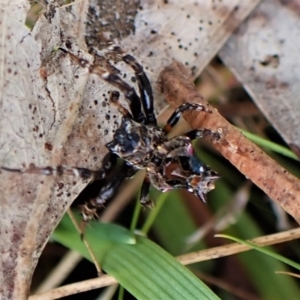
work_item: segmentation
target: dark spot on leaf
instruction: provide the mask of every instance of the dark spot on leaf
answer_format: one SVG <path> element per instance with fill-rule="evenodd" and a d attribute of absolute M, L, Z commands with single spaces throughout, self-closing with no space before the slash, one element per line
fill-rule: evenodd
<path fill-rule="evenodd" d="M 50 143 L 46 142 L 44 145 L 45 149 L 49 151 L 52 151 L 53 147 L 54 146 Z"/>
<path fill-rule="evenodd" d="M 58 188 L 61 189 L 65 186 L 64 185 L 62 182 L 57 182 Z"/>

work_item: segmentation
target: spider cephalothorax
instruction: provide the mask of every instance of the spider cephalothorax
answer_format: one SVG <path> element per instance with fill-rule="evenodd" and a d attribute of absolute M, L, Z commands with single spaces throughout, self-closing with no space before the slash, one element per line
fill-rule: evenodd
<path fill-rule="evenodd" d="M 111 90 L 110 100 L 112 104 L 116 105 L 123 116 L 121 124 L 114 134 L 112 141 L 105 145 L 109 151 L 103 162 L 102 169 L 94 171 L 83 168 L 54 167 L 40 168 L 33 168 L 24 171 L 2 168 L 9 171 L 22 172 L 50 175 L 54 173 L 74 175 L 91 180 L 105 179 L 108 173 L 112 173 L 111 180 L 101 187 L 97 197 L 83 206 L 82 211 L 84 220 L 88 220 L 94 217 L 99 209 L 111 198 L 115 195 L 123 180 L 132 176 L 140 169 L 146 169 L 146 174 L 141 191 L 141 202 L 144 206 L 149 204 L 148 196 L 150 184 L 163 192 L 174 189 L 185 189 L 199 197 L 202 201 L 206 201 L 206 194 L 214 188 L 214 181 L 218 178 L 217 174 L 199 160 L 194 153 L 191 140 L 207 135 L 219 140 L 219 134 L 206 129 L 193 130 L 181 136 L 168 139 L 167 135 L 178 121 L 184 111 L 191 110 L 202 111 L 208 113 L 212 112 L 202 105 L 194 103 L 186 103 L 177 108 L 168 120 L 164 128 L 160 128 L 157 123 L 153 107 L 153 96 L 150 82 L 141 65 L 129 54 L 124 55 L 119 47 L 115 47 L 111 50 L 134 70 L 139 88 L 140 96 L 137 95 L 136 91 L 115 73 L 106 70 L 96 62 L 91 65 L 86 59 L 81 59 L 63 48 L 59 49 L 69 55 L 81 66 L 89 69 L 90 73 L 96 74 L 123 93 L 130 109 L 126 110 L 119 101 L 120 92 Z M 118 157 L 124 160 L 117 175 L 112 172 Z"/>

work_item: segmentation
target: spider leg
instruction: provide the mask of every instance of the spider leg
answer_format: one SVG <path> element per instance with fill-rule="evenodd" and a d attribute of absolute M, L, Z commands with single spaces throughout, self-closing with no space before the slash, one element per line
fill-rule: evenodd
<path fill-rule="evenodd" d="M 140 94 L 142 104 L 143 108 L 146 118 L 146 124 L 157 125 L 156 116 L 155 118 L 153 103 L 154 102 L 153 98 L 153 94 L 151 84 L 145 72 L 144 71 L 142 66 L 137 62 L 135 58 L 128 54 L 122 57 L 123 61 L 127 64 L 134 70 L 138 83 Z"/>
<path fill-rule="evenodd" d="M 190 185 L 179 180 L 170 180 L 166 181 L 171 187 L 172 185 L 172 189 L 182 189 L 186 190 L 191 193 L 192 193 L 199 198 L 205 203 L 207 202 L 207 196 L 205 191 L 197 190 L 197 191 Z"/>
<path fill-rule="evenodd" d="M 101 169 L 97 170 L 91 170 L 86 168 L 74 167 L 70 167 L 61 165 L 54 167 L 44 167 L 40 168 L 35 166 L 34 164 L 30 164 L 28 169 L 23 170 L 19 169 L 15 169 L 4 167 L 0 167 L 2 169 L 9 172 L 19 173 L 36 174 L 44 175 L 49 176 L 54 175 L 63 176 L 63 175 L 79 177 L 79 178 L 91 180 L 100 180 L 105 178 L 107 174 L 113 167 L 117 161 L 117 155 L 110 152 L 104 157 Z"/>
<path fill-rule="evenodd" d="M 194 194 L 204 202 L 206 202 L 206 194 L 214 188 L 214 181 L 219 178 L 218 174 L 212 170 L 209 166 L 204 165 L 195 155 L 191 155 L 189 156 L 179 156 L 173 159 L 173 161 L 178 162 L 180 167 L 174 170 L 171 174 L 180 178 L 179 180 L 166 180 L 166 183 L 172 186 L 173 189 L 185 189 Z"/>
<path fill-rule="evenodd" d="M 134 120 L 139 123 L 145 123 L 145 117 L 142 111 L 140 99 L 136 93 L 135 89 L 129 85 L 124 81 L 117 75 L 106 72 L 106 73 L 102 74 L 103 79 L 119 89 L 123 92 L 129 104 L 130 109 Z"/>
<path fill-rule="evenodd" d="M 146 176 L 142 184 L 141 191 L 140 202 L 142 206 L 151 206 L 151 200 L 150 202 L 149 197 L 150 181 L 148 177 L 149 176 Z"/>
<path fill-rule="evenodd" d="M 115 165 L 116 165 L 118 156 L 114 153 L 110 152 L 108 152 L 103 159 L 102 166 L 103 171 L 104 169 L 105 175 L 112 170 Z"/>
<path fill-rule="evenodd" d="M 112 179 L 106 184 L 102 187 L 97 197 L 84 205 L 81 208 L 83 219 L 86 222 L 94 218 L 94 217 L 98 217 L 97 213 L 100 208 L 104 207 L 105 203 L 109 200 L 115 196 L 120 186 L 124 180 L 133 176 L 136 172 L 133 166 L 132 166 L 126 162 L 123 162 L 120 169 L 117 174 L 113 175 Z"/>
<path fill-rule="evenodd" d="M 167 180 L 166 183 L 169 184 L 172 188 L 173 189 L 187 189 L 188 191 L 188 185 L 180 180 L 173 179 L 171 180 Z"/>
<path fill-rule="evenodd" d="M 184 136 L 186 136 L 192 140 L 196 139 L 201 138 L 204 136 L 212 137 L 214 140 L 218 140 L 222 137 L 221 136 L 218 132 L 207 129 L 194 129 L 184 134 Z"/>
<path fill-rule="evenodd" d="M 117 174 L 115 174 L 109 183 L 101 189 L 99 194 L 95 200 L 95 203 L 99 206 L 103 206 L 106 202 L 107 201 L 113 197 L 114 197 L 117 192 L 118 189 L 125 179 L 130 178 L 136 173 L 136 171 L 133 166 L 126 162 L 123 162 L 121 167 L 121 171 L 120 169 Z"/>
<path fill-rule="evenodd" d="M 155 174 L 154 173 L 150 174 L 148 174 L 150 180 L 149 184 L 152 183 L 154 187 L 163 192 L 166 192 L 175 189 L 184 189 L 189 191 L 190 192 L 195 194 L 195 190 L 194 189 L 186 180 L 186 178 L 180 179 L 166 179 L 166 177 L 159 172 Z M 147 205 L 149 201 L 148 199 L 148 195 L 146 193 L 147 183 L 145 183 L 145 191 L 143 194 L 143 188 L 142 186 L 142 191 L 141 195 L 142 195 L 141 200 L 141 204 L 144 205 L 143 199 Z M 207 200 L 202 197 L 201 198 L 203 201 Z M 149 191 L 149 187 L 147 191 L 148 192 Z"/>
<path fill-rule="evenodd" d="M 58 48 L 63 52 L 69 55 L 74 61 L 78 63 L 81 67 L 88 68 L 90 73 L 98 75 L 101 78 L 119 89 L 123 92 L 128 103 L 134 120 L 139 123 L 145 123 L 145 117 L 142 111 L 141 102 L 139 97 L 136 92 L 134 88 L 121 79 L 118 75 L 110 73 L 109 71 L 105 70 L 100 66 L 97 63 L 91 64 L 85 59 L 81 59 L 67 50 L 63 48 Z"/>
<path fill-rule="evenodd" d="M 122 105 L 119 101 L 120 93 L 117 91 L 112 91 L 111 94 L 110 100 L 118 109 L 123 115 L 129 117 L 127 118 L 133 119 L 133 117 L 131 113 L 124 107 Z"/>
<path fill-rule="evenodd" d="M 221 135 L 218 132 L 207 129 L 196 129 L 188 132 L 183 135 L 184 136 L 174 137 L 175 138 L 169 140 L 165 144 L 170 150 L 168 154 L 167 153 L 168 158 L 188 155 L 190 158 L 190 156 L 194 156 L 194 149 L 192 144 L 191 141 L 195 139 L 201 138 L 204 136 L 212 137 L 214 141 L 219 141 L 217 140 L 221 139 Z M 187 141 L 186 141 L 182 138 L 186 138 L 189 140 Z M 171 146 L 173 146 L 173 150 L 172 148 Z"/>
<path fill-rule="evenodd" d="M 152 183 L 159 191 L 166 192 L 175 189 L 184 189 L 195 195 L 199 198 L 206 204 L 207 198 L 206 193 L 214 188 L 213 183 L 218 177 L 213 171 L 207 170 L 206 175 L 211 175 L 210 177 L 204 178 L 195 174 L 188 174 L 191 176 L 187 176 L 183 174 L 185 176 L 181 179 L 166 179 L 165 176 L 160 176 L 157 174 L 150 174 L 153 176 L 149 177 Z M 200 183 L 200 187 L 196 186 Z M 180 174 L 175 174 L 178 175 Z"/>
<path fill-rule="evenodd" d="M 72 167 L 62 166 L 62 165 L 55 167 L 47 167 L 41 168 L 35 167 L 32 163 L 29 168 L 24 170 L 18 169 L 13 169 L 5 167 L 1 167 L 3 170 L 16 173 L 38 174 L 43 175 L 49 176 L 52 175 L 57 175 L 59 176 L 66 175 L 79 177 L 83 179 L 96 180 L 102 179 L 105 177 L 105 173 L 102 169 L 98 170 L 95 171 L 84 168 Z"/>
<path fill-rule="evenodd" d="M 182 115 L 183 112 L 190 110 L 200 111 L 204 111 L 208 113 L 211 113 L 211 111 L 204 106 L 200 104 L 194 103 L 185 103 L 181 105 L 173 112 L 173 113 L 168 120 L 163 130 L 166 134 L 170 132 L 172 129 L 177 123 Z"/>

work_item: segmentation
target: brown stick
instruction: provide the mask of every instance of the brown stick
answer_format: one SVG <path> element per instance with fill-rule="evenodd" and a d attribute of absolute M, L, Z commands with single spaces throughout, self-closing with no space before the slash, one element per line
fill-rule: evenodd
<path fill-rule="evenodd" d="M 294 217 L 296 221 L 300 224 L 300 181 L 263 152 L 260 148 L 247 139 L 244 135 L 220 115 L 217 110 L 210 106 L 198 93 L 187 71 L 183 65 L 177 62 L 174 62 L 163 70 L 160 75 L 160 81 L 161 89 L 167 101 L 171 104 L 176 107 L 185 102 L 195 102 L 200 103 L 212 110 L 211 114 L 200 112 L 187 112 L 183 115 L 192 128 L 205 128 L 220 132 L 222 133 L 222 137 L 221 142 L 212 141 L 215 148 L 248 178 L 265 192 L 271 199 L 275 201 L 287 212 Z"/>

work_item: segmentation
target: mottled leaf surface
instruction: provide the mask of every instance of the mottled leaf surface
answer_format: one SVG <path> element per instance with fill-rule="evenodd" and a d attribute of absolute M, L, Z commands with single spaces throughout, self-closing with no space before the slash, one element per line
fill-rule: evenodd
<path fill-rule="evenodd" d="M 237 32 L 232 36 L 221 51 L 220 55 L 227 66 L 231 68 L 261 110 L 299 157 L 300 137 L 300 101 L 299 97 L 300 63 L 299 55 L 300 42 L 299 38 L 300 34 L 300 5 L 299 1 L 288 1 L 264 0 L 257 8 L 239 28 Z"/>
<path fill-rule="evenodd" d="M 86 52 L 92 49 L 98 53 L 105 50 L 108 38 L 118 39 L 124 50 L 134 54 L 144 66 L 153 85 L 156 98 L 156 110 L 160 111 L 163 104 L 156 85 L 158 75 L 163 67 L 175 59 L 187 65 L 195 77 L 219 50 L 233 31 L 259 1 L 224 1 L 220 2 L 202 1 L 149 1 L 129 1 L 126 8 L 116 0 L 115 6 L 104 1 L 95 2 L 81 1 L 65 8 L 60 8 L 52 1 L 30 32 L 24 25 L 29 6 L 26 0 L 3 2 L 0 11 L 0 166 L 25 169 L 32 164 L 38 166 L 59 165 L 78 166 L 96 169 L 100 167 L 102 159 L 106 152 L 105 143 L 111 140 L 114 131 L 120 123 L 120 115 L 115 108 L 108 105 L 108 94 L 112 88 L 95 75 L 80 67 L 67 55 L 56 49 L 69 39 L 72 44 L 72 52 L 90 61 L 94 58 Z M 42 250 L 51 233 L 67 208 L 87 183 L 70 177 L 43 177 L 35 175 L 7 173 L 1 170 L 0 175 L 1 204 L 0 208 L 1 262 L 0 284 L 2 288 L 2 294 L 5 299 L 27 299 L 32 273 Z M 132 78 L 134 73 L 122 64 L 117 64 L 122 76 L 133 85 Z M 97 19 L 91 12 L 101 12 Z"/>

